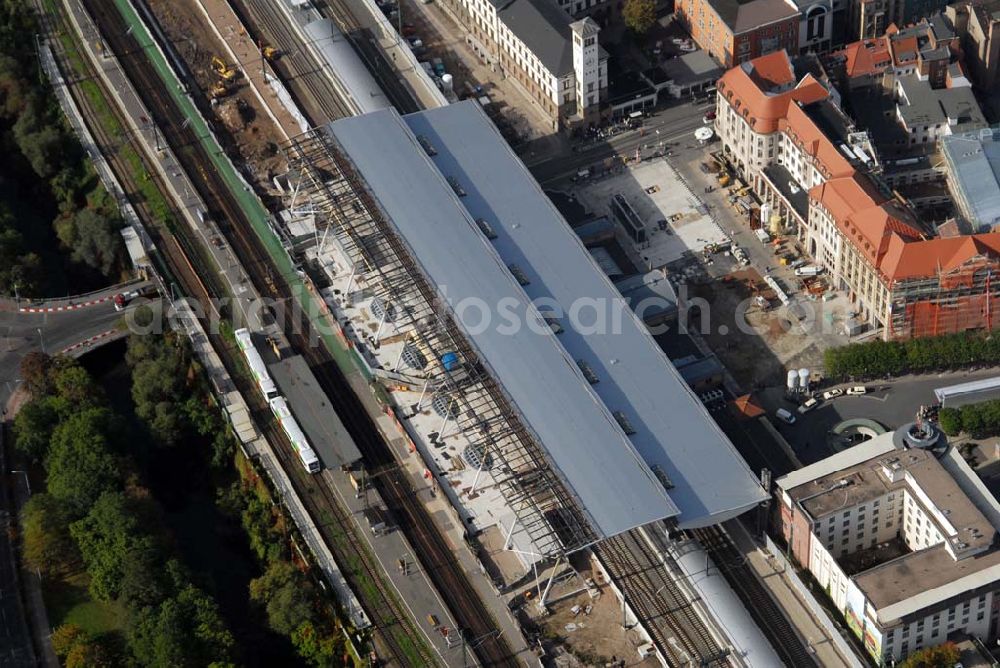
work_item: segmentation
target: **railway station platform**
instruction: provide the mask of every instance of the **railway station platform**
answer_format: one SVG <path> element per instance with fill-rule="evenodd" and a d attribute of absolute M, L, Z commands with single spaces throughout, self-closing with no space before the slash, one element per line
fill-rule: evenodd
<path fill-rule="evenodd" d="M 842 638 L 833 638 L 823 623 L 815 616 L 789 579 L 790 575 L 764 551 L 737 519 L 725 524 L 727 531 L 739 550 L 746 557 L 746 563 L 757 575 L 769 593 L 781 607 L 801 638 L 805 640 L 817 663 L 825 668 L 863 668 L 866 664 L 853 655 Z"/>

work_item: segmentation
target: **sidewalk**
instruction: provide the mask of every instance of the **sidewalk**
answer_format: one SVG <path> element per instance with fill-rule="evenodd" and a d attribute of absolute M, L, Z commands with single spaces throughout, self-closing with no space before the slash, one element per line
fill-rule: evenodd
<path fill-rule="evenodd" d="M 726 523 L 729 534 L 742 554 L 746 555 L 746 562 L 755 572 L 775 600 L 782 608 L 787 618 L 807 644 L 819 664 L 825 668 L 863 668 L 864 664 L 852 655 L 846 658 L 821 622 L 817 620 L 789 580 L 789 574 L 782 571 L 773 558 L 769 558 L 761 547 L 749 534 L 739 520 Z"/>
<path fill-rule="evenodd" d="M 489 97 L 494 107 L 502 109 L 498 115 L 510 122 L 521 139 L 518 143 L 543 140 L 547 143 L 553 132 L 551 119 L 545 114 L 513 77 L 506 77 L 494 66 L 488 65 L 476 55 L 466 40 L 467 31 L 456 20 L 448 8 L 437 3 L 424 4 L 416 0 L 400 0 L 403 8 L 403 20 L 412 24 L 428 51 L 420 56 L 420 60 L 429 60 L 433 57 L 440 57 L 445 62 L 447 71 L 455 77 L 455 94 L 472 93 L 472 87 L 478 84 L 484 86 L 483 94 Z M 557 133 L 554 138 L 558 144 L 562 134 Z"/>

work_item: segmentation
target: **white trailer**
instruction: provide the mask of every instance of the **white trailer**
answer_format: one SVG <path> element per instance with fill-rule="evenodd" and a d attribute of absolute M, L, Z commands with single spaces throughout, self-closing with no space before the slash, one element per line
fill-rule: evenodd
<path fill-rule="evenodd" d="M 292 414 L 284 397 L 279 396 L 270 400 L 270 405 L 282 428 L 292 445 L 304 468 L 310 473 L 318 473 L 321 468 L 320 460 L 310 445 L 307 438 Z"/>
<path fill-rule="evenodd" d="M 262 358 L 254 345 L 250 331 L 244 328 L 235 331 L 236 340 L 253 375 L 255 382 L 268 401 L 278 395 L 278 391 Z"/>

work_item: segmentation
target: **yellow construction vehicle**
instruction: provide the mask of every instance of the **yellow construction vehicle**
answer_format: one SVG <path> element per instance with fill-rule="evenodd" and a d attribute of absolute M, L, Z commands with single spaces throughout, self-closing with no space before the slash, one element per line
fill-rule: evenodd
<path fill-rule="evenodd" d="M 212 69 L 221 77 L 226 80 L 230 80 L 235 76 L 236 72 L 235 68 L 231 68 L 221 59 L 213 55 L 211 63 Z"/>
<path fill-rule="evenodd" d="M 272 46 L 266 45 L 262 47 L 262 54 L 265 59 L 269 61 L 273 61 L 278 55 L 278 50 Z"/>
<path fill-rule="evenodd" d="M 211 86 L 210 93 L 212 99 L 219 99 L 227 96 L 230 92 L 230 88 L 225 80 L 220 80 Z"/>

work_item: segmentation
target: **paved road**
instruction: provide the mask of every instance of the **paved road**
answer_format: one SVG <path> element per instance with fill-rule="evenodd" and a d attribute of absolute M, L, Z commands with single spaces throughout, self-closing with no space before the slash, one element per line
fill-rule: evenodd
<path fill-rule="evenodd" d="M 645 119 L 641 130 L 632 130 L 595 142 L 574 142 L 575 150 L 552 152 L 552 142 L 539 140 L 537 151 L 532 148 L 535 143 L 520 151 L 521 158 L 538 181 L 544 185 L 571 177 L 579 171 L 614 155 L 633 155 L 637 147 L 647 146 L 650 151 L 662 144 L 674 152 L 686 151 L 697 144 L 693 137 L 693 132 L 704 125 L 704 114 L 715 108 L 714 98 L 709 102 L 697 104 L 689 101 L 674 104 Z M 676 144 L 670 148 L 665 144 Z"/>
<path fill-rule="evenodd" d="M 9 301 L 0 302 L 0 406 L 4 406 L 20 380 L 19 365 L 23 356 L 32 351 L 41 351 L 51 354 L 66 352 L 72 354 L 107 342 L 117 336 L 108 334 L 121 322 L 123 313 L 116 311 L 111 298 L 123 290 L 119 285 L 103 291 L 82 297 L 62 299 L 43 303 L 16 303 Z M 24 312 L 29 306 L 43 312 Z M 144 282 L 135 286 L 146 286 Z"/>
<path fill-rule="evenodd" d="M 996 368 L 977 371 L 909 376 L 886 382 L 872 382 L 867 384 L 870 392 L 863 396 L 841 396 L 829 402 L 825 402 L 809 413 L 799 416 L 795 425 L 786 425 L 773 421 L 789 443 L 806 466 L 835 452 L 825 438 L 831 428 L 842 420 L 854 418 L 866 418 L 874 420 L 891 430 L 913 420 L 921 405 L 935 404 L 934 389 L 945 386 L 1000 375 Z M 783 388 L 770 388 L 763 393 L 763 403 L 770 409 L 781 405 L 791 409 L 793 405 L 782 398 Z"/>

